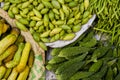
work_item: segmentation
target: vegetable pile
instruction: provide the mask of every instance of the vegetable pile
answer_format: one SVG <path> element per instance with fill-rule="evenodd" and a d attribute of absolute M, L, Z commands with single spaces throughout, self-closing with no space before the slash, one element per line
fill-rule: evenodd
<path fill-rule="evenodd" d="M 94 14 L 95 12 L 96 16 L 97 14 L 98 20 L 97 24 L 96 24 L 94 29 L 98 32 L 101 32 L 107 34 L 111 37 L 111 41 L 112 43 L 116 43 L 118 44 L 120 43 L 120 39 L 119 34 L 120 30 L 119 26 L 120 28 L 120 13 L 119 15 L 120 11 L 120 4 L 119 6 L 120 0 L 89 0 L 90 2 L 90 7 L 92 10 Z"/>
<path fill-rule="evenodd" d="M 71 44 L 65 47 L 61 48 L 57 48 L 53 49 L 51 53 L 52 57 L 52 58 L 48 63 L 46 66 L 47 69 L 52 71 L 55 72 L 57 80 L 98 80 L 118 80 L 120 76 L 120 47 L 116 47 L 112 45 L 109 41 L 97 41 L 95 37 L 94 36 L 94 32 L 93 30 L 89 30 L 89 31 L 83 34 L 78 40 Z"/>
<path fill-rule="evenodd" d="M 26 80 L 29 74 L 30 68 L 32 67 L 34 59 L 34 53 L 31 49 L 31 44 L 29 42 L 25 42 L 24 39 L 24 37 L 20 35 L 20 31 L 18 29 L 14 28 L 11 29 L 9 25 L 2 19 L 0 21 L 0 80 L 4 79 L 7 80 Z"/>
<path fill-rule="evenodd" d="M 17 20 L 16 23 L 17 27 L 21 29 L 22 30 L 26 31 L 28 28 L 31 33 L 36 41 L 39 42 L 39 41 L 46 42 L 53 42 L 57 40 L 72 40 L 75 36 L 75 34 L 73 34 L 81 29 L 81 25 L 85 24 L 91 17 L 92 16 L 89 8 L 89 4 L 87 0 L 83 1 L 84 0 L 19 0 L 21 1 L 15 0 L 3 0 L 5 4 L 4 3 L 3 9 L 7 11 L 9 16 L 12 18 L 14 18 Z"/>

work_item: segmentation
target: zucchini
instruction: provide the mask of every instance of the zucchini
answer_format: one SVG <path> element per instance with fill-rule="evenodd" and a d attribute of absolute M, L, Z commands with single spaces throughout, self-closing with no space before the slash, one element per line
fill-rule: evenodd
<path fill-rule="evenodd" d="M 84 53 L 90 51 L 90 48 L 77 46 L 78 47 L 71 47 L 65 48 L 61 50 L 58 56 L 61 57 L 69 57 L 73 56 Z"/>
<path fill-rule="evenodd" d="M 15 42 L 17 38 L 16 35 L 12 34 L 10 34 L 8 35 L 1 40 L 0 43 L 0 47 L 1 51 L 0 49 L 0 55 L 11 45 Z"/>
<path fill-rule="evenodd" d="M 73 65 L 74 66 L 73 64 L 79 62 L 83 60 L 87 55 L 89 53 L 84 53 L 86 54 L 83 54 L 71 60 L 64 62 L 63 65 L 59 66 L 55 73 L 58 74 L 64 73 L 67 69 L 69 69 L 68 67 L 70 67 Z M 71 70 L 70 68 L 70 72 L 71 71 L 75 69 L 73 69 Z M 72 68 L 76 68 L 74 67 L 72 67 Z M 78 63 L 78 64 L 79 64 L 80 63 Z M 81 64 L 82 64 L 82 63 L 81 62 Z M 65 69 L 66 69 L 66 70 L 65 71 Z"/>

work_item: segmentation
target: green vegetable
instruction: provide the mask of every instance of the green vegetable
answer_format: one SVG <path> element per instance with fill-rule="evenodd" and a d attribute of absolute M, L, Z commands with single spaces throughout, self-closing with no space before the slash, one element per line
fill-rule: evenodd
<path fill-rule="evenodd" d="M 59 54 L 59 52 L 63 49 L 61 48 L 56 48 L 52 49 L 52 50 L 50 54 L 53 56 L 55 56 Z"/>
<path fill-rule="evenodd" d="M 63 57 L 69 57 L 73 56 L 87 52 L 91 49 L 90 48 L 82 47 L 78 47 L 80 46 L 76 47 L 71 47 L 65 48 L 61 50 L 58 56 Z"/>
<path fill-rule="evenodd" d="M 65 70 L 64 69 L 62 73 L 57 75 L 57 78 L 60 80 L 65 80 L 70 78 L 68 77 L 70 77 L 74 74 L 83 66 L 85 62 L 82 62 L 78 60 L 79 61 L 77 61 L 70 66 L 68 66 Z M 57 71 L 59 68 L 56 70 Z M 72 63 L 72 62 L 71 61 L 71 63 Z"/>
<path fill-rule="evenodd" d="M 47 63 L 52 64 L 56 64 L 62 62 L 64 62 L 66 59 L 62 57 L 54 56 L 56 57 L 54 57 Z"/>
<path fill-rule="evenodd" d="M 54 7 L 54 8 L 59 9 L 60 9 L 60 5 L 58 1 L 56 0 L 52 0 L 51 2 Z"/>
<path fill-rule="evenodd" d="M 120 78 L 120 72 L 115 78 L 114 80 L 119 80 Z"/>
<path fill-rule="evenodd" d="M 98 62 L 93 63 L 91 67 L 89 69 L 90 72 L 96 72 L 102 67 L 103 61 L 101 60 L 96 61 Z"/>
<path fill-rule="evenodd" d="M 113 72 L 111 67 L 109 67 L 109 68 L 106 75 L 105 80 L 113 80 Z"/>
<path fill-rule="evenodd" d="M 24 25 L 18 21 L 15 22 L 17 27 L 22 30 L 25 31 L 27 31 L 28 30 L 25 25 Z"/>
<path fill-rule="evenodd" d="M 100 79 L 104 77 L 107 71 L 108 67 L 109 66 L 103 65 L 99 72 L 98 72 L 95 74 L 83 80 L 93 80 Z"/>
<path fill-rule="evenodd" d="M 57 74 L 68 73 L 65 71 L 69 70 L 69 71 L 73 71 L 75 68 L 77 69 L 79 68 L 76 68 L 77 67 L 77 66 L 82 67 L 82 64 L 84 64 L 84 62 L 81 62 L 87 55 L 87 53 L 85 54 L 83 54 L 71 60 L 64 62 L 64 64 L 59 67 L 56 71 L 55 73 Z M 70 69 L 67 67 L 73 68 L 74 68 L 74 69 Z M 74 67 L 72 66 L 74 66 L 76 66 Z M 81 63 L 81 66 L 80 64 Z M 75 65 L 75 64 L 76 64 L 77 65 Z M 66 69 L 67 70 L 65 70 L 65 69 Z"/>
<path fill-rule="evenodd" d="M 96 38 L 91 38 L 93 39 L 89 39 L 91 40 L 89 41 L 85 43 L 86 42 L 82 42 L 81 41 L 80 46 L 87 47 L 94 47 L 97 43 L 97 42 Z"/>
<path fill-rule="evenodd" d="M 90 76 L 93 75 L 94 72 L 78 72 L 74 74 L 70 79 L 71 80 L 77 80 L 85 78 Z"/>
<path fill-rule="evenodd" d="M 105 47 L 100 47 L 94 51 L 94 53 L 92 55 L 91 60 L 95 62 L 96 62 L 98 58 L 103 57 L 109 49 L 109 47 L 107 46 L 103 46 Z"/>

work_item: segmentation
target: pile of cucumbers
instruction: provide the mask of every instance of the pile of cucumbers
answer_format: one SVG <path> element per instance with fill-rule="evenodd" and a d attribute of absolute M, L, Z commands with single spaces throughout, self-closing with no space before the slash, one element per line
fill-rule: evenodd
<path fill-rule="evenodd" d="M 47 42 L 53 42 L 59 40 L 72 40 L 75 36 L 75 32 L 79 31 L 81 29 L 81 25 L 82 25 L 88 22 L 92 15 L 91 16 L 91 11 L 89 7 L 89 0 L 3 0 L 4 4 L 5 5 L 1 8 L 7 11 L 9 16 L 12 18 L 17 20 L 16 22 L 16 26 L 22 30 L 26 31 L 29 30 L 33 36 L 36 41 L 39 42 L 41 41 L 46 43 Z"/>
<path fill-rule="evenodd" d="M 20 31 L 16 28 L 11 28 L 10 25 L 9 25 L 4 21 L 6 20 L 0 19 L 0 80 L 26 80 L 28 77 L 30 70 L 31 66 L 32 67 L 34 60 L 34 53 L 31 48 L 31 44 L 29 42 L 25 42 L 24 38 L 21 34 L 20 36 Z"/>
<path fill-rule="evenodd" d="M 56 79 L 59 80 L 119 80 L 120 78 L 120 46 L 115 46 L 111 44 L 109 40 L 103 41 L 99 40 L 99 41 L 94 37 L 95 33 L 91 28 L 90 30 L 83 34 L 78 40 L 71 44 L 62 48 L 55 48 L 51 51 L 52 59 L 51 59 L 47 62 L 46 67 L 48 70 L 53 71 L 56 75 Z"/>

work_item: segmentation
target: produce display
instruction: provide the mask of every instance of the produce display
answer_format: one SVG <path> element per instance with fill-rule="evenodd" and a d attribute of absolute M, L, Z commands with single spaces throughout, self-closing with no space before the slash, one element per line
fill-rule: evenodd
<path fill-rule="evenodd" d="M 92 10 L 92 12 L 96 14 L 98 18 L 98 22 L 97 23 L 94 27 L 94 28 L 98 33 L 102 33 L 101 32 L 106 34 L 111 37 L 111 42 L 114 43 L 114 42 L 118 44 L 120 43 L 119 33 L 120 31 L 120 27 L 119 29 L 120 25 L 120 21 L 119 18 L 120 20 L 120 16 L 119 12 L 120 14 L 120 9 L 119 9 L 120 7 L 119 2 L 120 4 L 120 0 L 89 0 L 90 2 L 90 7 Z"/>
<path fill-rule="evenodd" d="M 46 42 L 53 42 L 57 40 L 72 40 L 75 36 L 75 34 L 73 34 L 81 29 L 81 25 L 85 24 L 91 17 L 91 12 L 89 8 L 89 4 L 87 0 L 85 2 L 82 0 L 23 0 L 19 1 L 15 0 L 3 0 L 4 2 L 4 6 L 1 8 L 7 11 L 9 16 L 12 18 L 17 20 L 16 22 L 16 26 L 22 30 L 26 31 L 29 30 L 33 36 L 36 41 L 39 42 L 39 41 Z"/>
<path fill-rule="evenodd" d="M 118 46 L 113 46 L 110 42 L 109 40 L 105 41 L 99 41 L 94 37 L 95 33 L 91 28 L 90 30 L 83 34 L 78 40 L 71 44 L 65 47 L 61 48 L 56 48 L 52 50 L 50 54 L 52 55 L 52 59 L 49 61 L 48 62 L 46 66 L 47 69 L 53 71 L 56 75 L 57 80 L 119 80 L 120 78 L 120 47 Z"/>
<path fill-rule="evenodd" d="M 4 21 L 6 20 L 0 19 L 0 29 L 1 27 L 0 32 L 0 50 L 1 48 L 0 53 L 0 80 L 26 80 L 29 74 L 30 70 L 32 67 L 34 60 L 34 53 L 31 49 L 31 44 L 29 42 L 25 42 L 23 36 L 21 36 L 20 31 L 16 28 L 12 28 Z"/>
<path fill-rule="evenodd" d="M 43 60 L 42 64 L 38 63 L 37 65 L 40 65 L 40 70 L 44 72 L 44 67 L 48 70 L 54 72 L 57 80 L 119 80 L 120 78 L 120 22 L 120 0 L 1 0 L 0 2 L 4 2 L 2 9 L 6 11 L 9 14 L 5 14 L 3 18 L 7 15 L 11 18 L 11 22 L 13 21 L 16 26 L 24 33 L 30 32 L 35 41 L 33 41 L 34 44 L 39 43 L 33 47 L 34 48 L 33 52 L 31 49 L 31 45 L 29 42 L 25 42 L 23 37 L 18 29 L 14 28 L 11 29 L 9 25 L 5 23 L 4 19 L 0 19 L 0 75 L 0 79 L 15 80 L 27 80 L 28 75 L 31 67 L 32 67 L 34 59 L 34 53 L 44 53 L 44 50 L 47 52 L 48 48 L 44 43 L 53 42 L 59 40 L 72 40 L 76 36 L 75 33 L 81 30 L 81 26 L 87 23 L 90 18 L 91 18 L 93 14 L 96 14 L 96 19 L 94 23 L 91 28 L 84 33 L 74 42 L 64 47 L 60 48 L 54 48 L 49 54 L 53 57 L 48 61 L 46 61 L 45 66 L 43 65 L 45 56 L 46 55 L 42 54 Z M 42 49 L 35 49 L 40 45 Z M 33 74 L 32 77 L 36 77 Z M 0 14 L 3 12 L 1 10 Z M 7 23 L 11 25 L 10 22 Z"/>

